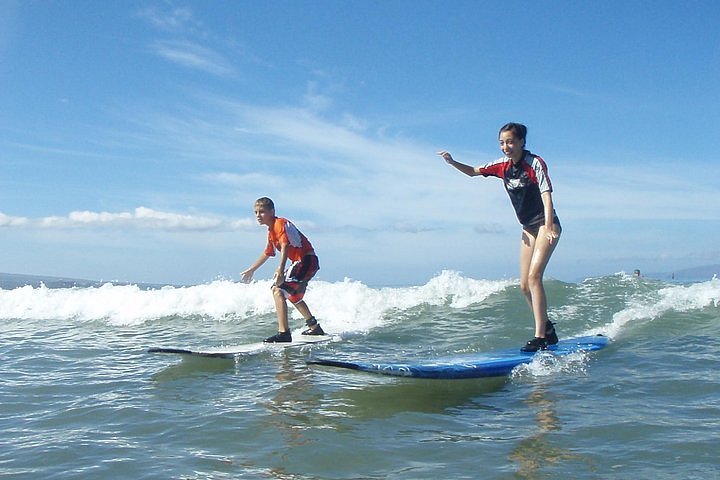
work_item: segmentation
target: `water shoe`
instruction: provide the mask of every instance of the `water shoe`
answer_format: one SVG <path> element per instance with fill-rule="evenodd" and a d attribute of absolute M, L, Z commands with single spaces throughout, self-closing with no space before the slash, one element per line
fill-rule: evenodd
<path fill-rule="evenodd" d="M 263 343 L 287 343 L 292 342 L 292 338 L 291 334 L 288 330 L 287 332 L 279 332 L 272 336 L 265 339 Z"/>
<path fill-rule="evenodd" d="M 528 341 L 520 350 L 523 352 L 535 352 L 539 350 L 543 350 L 547 349 L 548 344 L 545 338 L 535 337 Z"/>
<path fill-rule="evenodd" d="M 554 326 L 555 324 L 548 320 L 545 327 L 545 339 L 548 345 L 553 345 L 557 344 L 559 340 Z"/>

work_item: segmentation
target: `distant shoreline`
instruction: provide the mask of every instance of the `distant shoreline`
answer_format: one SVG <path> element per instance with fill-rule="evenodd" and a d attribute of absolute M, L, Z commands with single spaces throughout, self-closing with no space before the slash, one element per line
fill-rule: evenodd
<path fill-rule="evenodd" d="M 75 287 L 82 288 L 99 287 L 109 283 L 115 285 L 134 285 L 144 289 L 150 289 L 161 288 L 167 286 L 173 286 L 178 287 L 181 285 L 163 284 L 153 284 L 123 281 L 113 280 L 92 280 L 62 277 L 8 273 L 0 273 L 0 288 L 5 289 L 13 289 L 28 286 L 38 288 L 43 285 L 49 288 L 71 288 Z"/>
<path fill-rule="evenodd" d="M 719 264 L 681 269 L 670 272 L 662 273 L 648 273 L 646 277 L 662 280 L 666 280 L 678 282 L 684 282 L 705 281 L 710 280 L 715 276 L 720 277 L 720 264 Z"/>
<path fill-rule="evenodd" d="M 113 280 L 93 280 L 65 277 L 60 277 L 41 275 L 6 273 L 0 272 L 0 289 L 13 289 L 25 286 L 30 286 L 37 289 L 42 285 L 49 288 L 82 288 L 99 287 L 108 283 L 119 286 L 126 285 L 134 285 L 142 289 L 156 289 L 168 286 L 175 287 L 183 287 L 188 285 L 148 283 Z M 720 264 L 681 269 L 669 272 L 659 273 L 639 272 L 643 278 L 674 282 L 695 282 L 708 281 L 715 277 L 720 277 Z M 612 273 L 593 275 L 599 277 L 612 275 Z"/>

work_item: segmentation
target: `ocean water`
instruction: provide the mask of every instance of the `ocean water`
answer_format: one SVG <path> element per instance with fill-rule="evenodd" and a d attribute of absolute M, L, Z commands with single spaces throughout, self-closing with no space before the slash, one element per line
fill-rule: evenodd
<path fill-rule="evenodd" d="M 720 479 L 720 279 L 683 284 L 662 282 L 620 274 L 573 283 L 546 280 L 551 316 L 561 337 L 598 333 L 613 337 L 613 343 L 603 351 L 521 366 L 505 379 L 433 380 L 388 377 L 305 364 L 308 355 L 414 360 L 521 345 L 532 335 L 532 320 L 515 281 L 468 278 L 454 272 L 443 272 L 420 286 L 377 288 L 353 281 L 311 283 L 306 299 L 325 329 L 341 338 L 326 345 L 251 354 L 233 360 L 180 358 L 146 353 L 148 347 L 203 347 L 255 342 L 276 331 L 268 280 L 245 285 L 224 280 L 191 287 L 141 288 L 133 285 L 29 286 L 0 289 L 0 476 L 4 479 L 136 479 L 540 479 L 545 478 Z M 291 324 L 299 331 L 303 324 L 295 313 Z"/>

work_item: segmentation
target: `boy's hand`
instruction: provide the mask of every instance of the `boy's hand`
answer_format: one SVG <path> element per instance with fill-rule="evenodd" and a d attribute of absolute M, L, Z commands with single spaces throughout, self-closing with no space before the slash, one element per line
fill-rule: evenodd
<path fill-rule="evenodd" d="M 283 283 L 284 283 L 285 278 L 285 273 L 283 269 L 279 268 L 278 268 L 273 277 L 273 283 L 275 286 L 279 286 Z"/>
<path fill-rule="evenodd" d="M 241 272 L 241 281 L 244 283 L 248 283 L 252 280 L 254 271 L 250 270 L 246 270 L 246 271 Z"/>

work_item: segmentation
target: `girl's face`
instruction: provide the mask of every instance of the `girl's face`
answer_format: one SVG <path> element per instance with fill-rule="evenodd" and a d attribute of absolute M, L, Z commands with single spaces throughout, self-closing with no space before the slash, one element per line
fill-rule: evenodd
<path fill-rule="evenodd" d="M 254 211 L 258 223 L 262 225 L 271 226 L 273 221 L 275 217 L 275 213 L 274 209 L 270 208 L 264 206 L 256 205 Z"/>
<path fill-rule="evenodd" d="M 510 131 L 502 131 L 499 136 L 499 146 L 504 155 L 509 158 L 514 162 L 518 162 L 522 157 L 525 144 L 524 139 L 520 139 L 515 136 L 514 132 Z"/>

